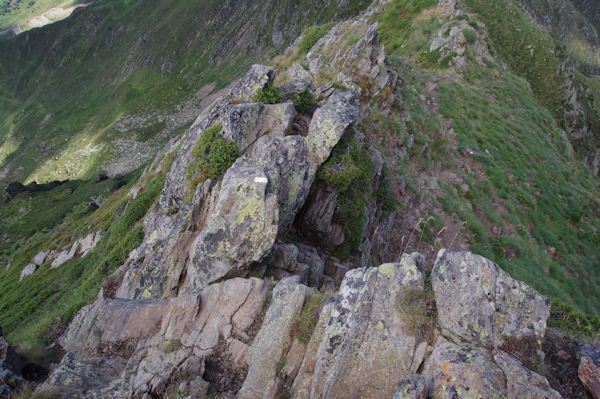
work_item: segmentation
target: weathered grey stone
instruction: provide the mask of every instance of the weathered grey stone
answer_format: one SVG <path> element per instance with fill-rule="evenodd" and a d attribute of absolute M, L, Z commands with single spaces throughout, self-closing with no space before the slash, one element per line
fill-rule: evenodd
<path fill-rule="evenodd" d="M 23 268 L 19 281 L 21 281 L 26 277 L 30 276 L 36 271 L 38 267 L 35 263 L 32 263 L 27 265 Z"/>
<path fill-rule="evenodd" d="M 279 92 L 287 99 L 292 99 L 296 95 L 303 93 L 307 89 L 314 89 L 313 85 L 310 80 L 306 79 L 298 78 L 292 78 L 286 82 L 279 88 Z"/>
<path fill-rule="evenodd" d="M 507 398 L 506 380 L 503 372 L 494 362 L 492 355 L 486 350 L 472 346 L 462 347 L 440 338 L 426 363 L 423 375 L 431 379 L 432 383 L 429 392 L 429 396 L 441 399 L 449 398 Z"/>
<path fill-rule="evenodd" d="M 185 291 L 196 290 L 229 275 L 241 274 L 252 262 L 260 261 L 272 248 L 278 233 L 278 198 L 276 189 L 280 181 L 269 181 L 269 176 L 278 177 L 276 169 L 271 166 L 268 176 L 266 170 L 246 158 L 241 158 L 230 167 L 224 177 L 214 212 L 204 229 L 195 240 L 192 249 L 191 259 L 187 267 L 187 277 L 184 287 Z"/>
<path fill-rule="evenodd" d="M 73 258 L 74 254 L 73 255 L 69 254 L 72 252 L 66 250 L 59 252 L 56 258 L 52 261 L 50 268 L 51 269 L 57 268 L 61 266 L 65 263 L 69 261 Z"/>
<path fill-rule="evenodd" d="M 269 176 L 273 189 L 277 191 L 279 210 L 279 223 L 280 229 L 283 233 L 287 231 L 295 216 L 306 200 L 312 183 L 312 177 L 309 173 L 309 156 L 306 141 L 303 137 L 296 135 L 281 138 L 269 135 L 259 139 L 249 152 L 247 156 L 257 164 L 263 167 L 268 174 L 271 166 L 277 169 L 277 176 Z"/>
<path fill-rule="evenodd" d="M 277 365 L 282 359 L 292 344 L 291 337 L 291 329 L 296 318 L 300 314 L 307 291 L 307 287 L 299 283 L 299 278 L 295 276 L 283 280 L 274 288 L 272 300 L 262 325 L 246 357 L 249 368 L 247 378 L 238 394 L 239 398 L 249 399 L 254 398 L 275 398 L 278 391 Z"/>
<path fill-rule="evenodd" d="M 67 350 L 91 353 L 99 353 L 109 356 L 118 356 L 127 358 L 131 356 L 139 341 L 155 335 L 159 330 L 163 315 L 169 302 L 165 300 L 141 300 L 108 299 L 97 301 L 95 309 L 93 306 L 82 309 L 75 322 L 70 325 L 61 342 Z"/>
<path fill-rule="evenodd" d="M 112 382 L 118 378 L 125 364 L 125 360 L 118 357 L 108 358 L 95 355 L 90 355 L 68 352 L 63 358 L 57 368 L 52 371 L 50 375 L 44 383 L 35 390 L 38 393 L 49 391 L 53 393 L 57 398 L 61 398 L 116 397 L 115 395 L 106 396 L 98 395 L 94 395 L 93 391 L 98 392 L 107 387 Z"/>
<path fill-rule="evenodd" d="M 467 252 L 439 251 L 432 274 L 432 284 L 435 294 L 439 321 L 442 328 L 475 344 L 491 347 L 500 347 L 507 340 L 515 338 L 528 338 L 539 342 L 543 338 L 550 309 L 550 301 L 525 284 L 512 278 L 492 262 L 480 256 Z"/>
<path fill-rule="evenodd" d="M 311 397 L 329 398 L 366 397 L 391 397 L 395 394 L 398 383 L 409 375 L 413 359 L 413 354 L 420 341 L 410 333 L 402 317 L 399 307 L 400 295 L 407 289 L 423 289 L 423 277 L 416 265 L 414 255 L 404 255 L 399 263 L 382 265 L 378 268 L 352 270 L 347 273 L 337 295 L 323 334 L 318 351 L 314 374 L 311 386 Z"/>
<path fill-rule="evenodd" d="M 330 96 L 325 104 L 316 110 L 313 116 L 306 139 L 309 152 L 310 176 L 314 176 L 318 168 L 329 156 L 333 148 L 339 141 L 348 127 L 357 122 L 359 114 L 358 99 L 354 93 L 336 91 Z"/>
<path fill-rule="evenodd" d="M 307 152 L 303 137 L 298 136 L 276 137 L 269 135 L 260 138 L 246 155 L 236 161 L 224 176 L 214 211 L 204 229 L 196 239 L 192 249 L 191 260 L 188 264 L 185 289 L 197 289 L 226 276 L 239 275 L 247 269 L 252 262 L 259 262 L 270 252 L 278 235 L 286 231 L 307 195 L 309 186 Z"/>
<path fill-rule="evenodd" d="M 424 377 L 420 375 L 412 375 L 401 381 L 398 385 L 398 388 L 393 398 L 394 399 L 427 399 L 427 388 L 426 381 Z"/>
<path fill-rule="evenodd" d="M 308 284 L 313 287 L 319 287 L 320 278 L 323 273 L 325 263 L 315 248 L 307 245 L 301 244 L 297 244 L 296 247 L 298 248 L 299 252 L 297 260 L 299 263 L 308 265 L 310 270 L 309 275 L 309 279 Z"/>
<path fill-rule="evenodd" d="M 269 256 L 265 259 L 264 263 L 272 267 L 282 269 L 288 271 L 292 273 L 296 271 L 297 265 L 297 260 L 299 252 L 297 247 L 293 244 L 288 244 L 280 242 L 276 242 Z"/>
<path fill-rule="evenodd" d="M 35 255 L 32 261 L 35 265 L 40 266 L 45 262 L 47 257 L 50 252 L 49 250 L 45 251 L 42 251 Z"/>
<path fill-rule="evenodd" d="M 293 104 L 290 102 L 278 104 L 246 103 L 230 106 L 220 117 L 222 124 L 223 134 L 224 138 L 235 141 L 242 154 L 253 143 L 259 138 L 268 134 L 283 137 L 292 127 L 296 112 Z"/>
<path fill-rule="evenodd" d="M 494 360 L 503 372 L 506 378 L 507 394 L 509 398 L 551 399 L 560 399 L 562 396 L 551 388 L 546 378 L 526 368 L 521 362 L 502 351 L 498 351 L 494 356 Z"/>

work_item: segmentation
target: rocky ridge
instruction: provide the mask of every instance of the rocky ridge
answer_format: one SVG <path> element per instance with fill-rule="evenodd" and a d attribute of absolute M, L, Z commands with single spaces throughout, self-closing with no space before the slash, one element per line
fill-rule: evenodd
<path fill-rule="evenodd" d="M 317 171 L 343 136 L 361 136 L 354 128 L 359 118 L 359 93 L 378 91 L 395 80 L 381 65 L 384 56 L 374 27 L 356 20 L 339 26 L 318 42 L 306 58 L 313 61 L 306 75 L 295 64 L 287 74 L 297 81 L 286 88 L 303 92 L 327 65 L 327 47 L 335 46 L 337 31 L 350 24 L 363 34 L 351 51 L 332 56 L 350 69 L 357 64 L 376 85 L 360 87 L 361 76 L 352 74 L 346 91 L 329 84 L 316 89 L 320 102 L 312 115 L 298 115 L 291 102 L 271 105 L 252 102 L 255 94 L 274 82 L 274 70 L 257 64 L 222 97 L 206 109 L 182 138 L 171 142 L 148 169 L 159 170 L 166 155 L 176 154 L 157 205 L 145 220 L 145 239 L 113 277 L 119 287 L 103 287 L 96 302 L 82 309 L 59 341 L 67 353 L 38 391 L 55 390 L 60 397 L 105 398 L 141 396 L 166 398 L 178 391 L 192 397 L 303 398 L 392 397 L 396 398 L 457 397 L 560 397 L 545 377 L 528 368 L 511 345 L 524 342 L 541 352 L 550 306 L 549 301 L 526 284 L 514 280 L 491 261 L 468 252 L 440 250 L 429 280 L 425 274 L 425 257 L 417 253 L 403 255 L 395 262 L 372 267 L 367 260 L 362 267 L 341 263 L 326 253 L 324 246 L 300 239 L 315 231 L 331 239 L 334 227 L 335 196 L 314 182 Z M 188 168 L 195 145 L 206 130 L 221 123 L 224 138 L 235 141 L 242 154 L 219 181 L 206 180 L 194 187 L 188 182 Z M 316 311 L 308 339 L 301 339 L 297 331 L 312 298 L 320 294 L 316 287 L 337 287 Z M 361 247 L 363 258 L 370 259 L 371 248 L 368 235 Z M 262 278 L 268 274 L 279 280 L 273 287 Z M 373 201 L 370 220 L 374 220 L 380 205 Z M 299 117 L 306 122 L 306 129 L 297 129 Z"/>
<path fill-rule="evenodd" d="M 59 341 L 67 353 L 37 390 L 71 398 L 187 397 L 294 398 L 561 397 L 564 391 L 541 364 L 551 357 L 580 363 L 579 377 L 592 393 L 598 386 L 598 357 L 593 348 L 575 354 L 547 348 L 549 301 L 531 287 L 512 278 L 490 260 L 466 251 L 440 250 L 429 274 L 427 257 L 419 253 L 393 254 L 396 261 L 380 264 L 393 223 L 394 215 L 383 216 L 381 200 L 369 196 L 358 247 L 342 262 L 333 250 L 349 239 L 349 231 L 338 218 L 341 198 L 334 188 L 316 177 L 338 144 L 349 138 L 374 161 L 364 191 L 376 192 L 382 185 L 386 163 L 358 126 L 363 108 L 373 105 L 373 96 L 382 97 L 399 83 L 397 74 L 386 66 L 384 47 L 380 44 L 376 25 L 361 19 L 338 23 L 302 58 L 277 76 L 271 67 L 256 65 L 197 117 L 191 128 L 181 137 L 171 141 L 144 173 L 160 171 L 174 157 L 159 199 L 144 220 L 144 241 L 114 275 L 107 279 L 95 302 L 81 309 Z M 219 125 L 224 139 L 234 142 L 242 154 L 220 178 L 192 184 L 194 149 L 204 133 Z M 486 38 L 461 19 L 456 25 L 443 25 L 431 47 L 446 56 L 465 46 L 469 30 L 475 36 L 476 62 L 483 63 L 490 57 Z M 24 270 L 23 278 L 51 259 L 58 264 L 92 249 L 97 237 L 87 236 L 56 255 L 41 251 Z M 281 90 L 286 101 L 276 104 L 255 103 L 256 94 L 272 86 L 277 78 L 283 80 Z M 291 99 L 307 90 L 314 94 L 319 101 L 315 109 L 299 115 Z M 467 59 L 458 53 L 450 65 L 460 71 Z M 6 390 L 18 388 L 19 383 L 6 384 Z M 136 196 L 140 187 L 132 188 L 131 195 Z"/>

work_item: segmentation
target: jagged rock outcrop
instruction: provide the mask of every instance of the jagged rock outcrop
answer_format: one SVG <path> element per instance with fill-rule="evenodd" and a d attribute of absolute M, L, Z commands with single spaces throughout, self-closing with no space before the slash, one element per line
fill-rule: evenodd
<path fill-rule="evenodd" d="M 399 309 L 399 296 L 413 289 L 423 289 L 423 277 L 415 263 L 424 261 L 419 255 L 405 255 L 399 263 L 382 265 L 378 268 L 358 269 L 348 272 L 335 298 L 318 347 L 311 386 L 310 397 L 330 398 L 365 397 L 392 397 L 399 382 L 410 374 L 416 364 L 420 364 L 423 359 L 412 358 L 421 339 L 411 333 Z"/>
<path fill-rule="evenodd" d="M 181 140 L 176 158 L 167 178 L 157 209 L 146 219 L 147 233 L 144 243 L 131 260 L 117 296 L 128 298 L 163 297 L 176 294 L 180 288 L 195 290 L 226 277 L 244 274 L 253 262 L 259 262 L 270 252 L 277 237 L 285 233 L 306 199 L 317 169 L 326 159 L 347 128 L 358 120 L 358 100 L 352 92 L 333 92 L 316 111 L 310 123 L 307 137 L 296 135 L 286 136 L 295 115 L 291 103 L 268 105 L 243 102 L 252 100 L 255 93 L 273 81 L 273 69 L 255 65 L 222 99 L 217 101 L 199 117 L 195 125 Z M 219 185 L 200 184 L 189 204 L 183 199 L 190 194 L 186 166 L 191 160 L 191 153 L 203 130 L 220 120 L 225 136 L 235 140 L 244 154 L 227 172 Z"/>
<path fill-rule="evenodd" d="M 392 86 L 396 78 L 392 72 L 387 70 L 385 63 L 385 52 L 383 46 L 379 41 L 376 24 L 371 25 L 359 20 L 344 21 L 337 25 L 315 44 L 307 56 L 308 67 L 311 74 L 318 80 L 323 76 L 329 76 L 332 71 L 341 71 L 336 78 L 344 84 L 348 84 L 363 95 L 376 95 L 387 85 Z M 349 47 L 348 43 L 355 43 Z"/>
<path fill-rule="evenodd" d="M 307 293 L 307 287 L 299 283 L 299 277 L 295 276 L 282 280 L 273 290 L 271 304 L 265 316 L 262 326 L 250 348 L 246 357 L 246 361 L 249 367 L 247 377 L 238 394 L 239 399 L 277 398 L 281 390 L 278 372 L 278 368 L 282 368 L 281 363 L 287 360 L 285 356 L 292 344 L 291 333 L 293 324 L 300 313 Z"/>
<path fill-rule="evenodd" d="M 501 347 L 505 342 L 516 339 L 528 339 L 539 343 L 543 337 L 550 312 L 550 301 L 525 284 L 513 279 L 497 265 L 487 259 L 472 253 L 441 251 L 438 255 L 432 274 L 432 286 L 435 293 L 439 321 L 443 329 L 475 344 L 488 347 Z"/>
<path fill-rule="evenodd" d="M 364 231 L 355 265 L 332 258 L 328 241 L 344 242 L 344 230 L 334 232 L 338 198 L 322 184 L 313 185 L 318 170 L 344 135 L 349 135 L 370 158 L 372 183 L 364 188 L 373 192 L 381 181 L 384 162 L 378 151 L 368 146 L 354 126 L 359 119 L 359 93 L 377 93 L 396 78 L 384 67 L 384 54 L 374 26 L 355 20 L 337 25 L 308 53 L 309 71 L 298 72 L 286 89 L 287 95 L 311 87 L 310 80 L 323 79 L 323 70 L 332 64 L 353 74 L 345 92 L 329 85 L 317 89 L 321 101 L 313 114 L 302 115 L 309 125 L 305 137 L 292 127 L 297 116 L 291 103 L 268 105 L 251 102 L 257 92 L 274 82 L 273 69 L 256 65 L 222 97 L 203 112 L 191 129 L 160 155 L 175 157 L 156 207 L 144 218 L 145 240 L 113 276 L 120 288 L 100 292 L 98 300 L 80 311 L 60 341 L 68 353 L 40 390 L 59 388 L 62 397 L 96 397 L 167 396 L 172 388 L 202 398 L 210 388 L 225 397 L 256 398 L 341 398 L 514 397 L 559 398 L 546 379 L 503 350 L 505 343 L 522 339 L 540 346 L 549 313 L 549 302 L 530 287 L 511 278 L 490 260 L 468 252 L 439 251 L 428 287 L 424 273 L 426 258 L 419 253 L 403 254 L 397 262 L 371 267 L 371 241 Z M 195 187 L 188 179 L 194 149 L 204 131 L 220 122 L 224 137 L 236 142 L 242 154 L 217 181 L 206 180 Z M 366 206 L 364 230 L 371 230 L 378 215 L 378 202 L 372 197 Z M 272 290 L 265 280 L 246 277 L 251 274 L 281 279 Z M 294 331 L 302 321 L 310 327 L 303 340 Z M 306 285 L 335 290 L 333 294 L 318 294 Z M 332 297 L 316 305 L 309 300 L 314 294 Z M 356 45 L 337 48 L 341 40 L 348 41 L 356 35 Z"/>

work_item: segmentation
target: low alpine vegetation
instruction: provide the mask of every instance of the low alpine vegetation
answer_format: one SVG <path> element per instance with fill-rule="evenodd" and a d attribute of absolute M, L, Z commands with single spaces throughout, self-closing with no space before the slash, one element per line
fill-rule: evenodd
<path fill-rule="evenodd" d="M 194 160 L 188 166 L 188 178 L 191 190 L 194 191 L 196 186 L 200 183 L 208 179 L 219 179 L 241 154 L 236 143 L 225 139 L 221 132 L 221 124 L 217 124 L 205 130 L 193 151 Z"/>

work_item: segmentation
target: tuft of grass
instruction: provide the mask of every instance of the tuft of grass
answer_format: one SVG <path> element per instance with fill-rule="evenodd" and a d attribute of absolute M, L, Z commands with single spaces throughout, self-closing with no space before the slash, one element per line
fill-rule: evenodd
<path fill-rule="evenodd" d="M 295 320 L 292 329 L 292 335 L 296 337 L 301 343 L 307 343 L 311 337 L 318 320 L 321 309 L 325 302 L 333 295 L 330 291 L 326 293 L 316 293 L 307 295 L 303 308 L 299 316 Z M 285 365 L 285 359 L 283 359 L 282 369 Z"/>
<path fill-rule="evenodd" d="M 328 23 L 321 25 L 308 27 L 303 33 L 303 37 L 299 44 L 299 49 L 303 52 L 307 53 L 318 41 L 320 39 L 325 36 L 334 25 L 334 23 Z"/>
<path fill-rule="evenodd" d="M 366 188 L 371 187 L 375 164 L 370 154 L 364 147 L 360 147 L 357 142 L 351 139 L 344 137 L 334 148 L 330 157 L 317 172 L 317 178 L 333 188 L 337 192 L 338 208 L 334 216 L 337 220 L 345 226 L 345 241 L 336 249 L 337 255 L 343 258 L 347 257 L 351 251 L 359 247 L 363 238 L 366 219 L 366 213 L 367 204 L 374 195 Z"/>
<path fill-rule="evenodd" d="M 178 340 L 171 340 L 167 342 L 163 347 L 164 352 L 169 353 L 178 350 L 182 345 L 180 341 Z"/>
<path fill-rule="evenodd" d="M 435 324 L 435 308 L 433 294 L 430 290 L 423 290 L 415 288 L 407 288 L 400 293 L 398 300 L 398 306 L 399 310 L 402 315 L 402 320 L 409 333 L 428 342 L 432 342 L 433 338 L 433 332 Z"/>

